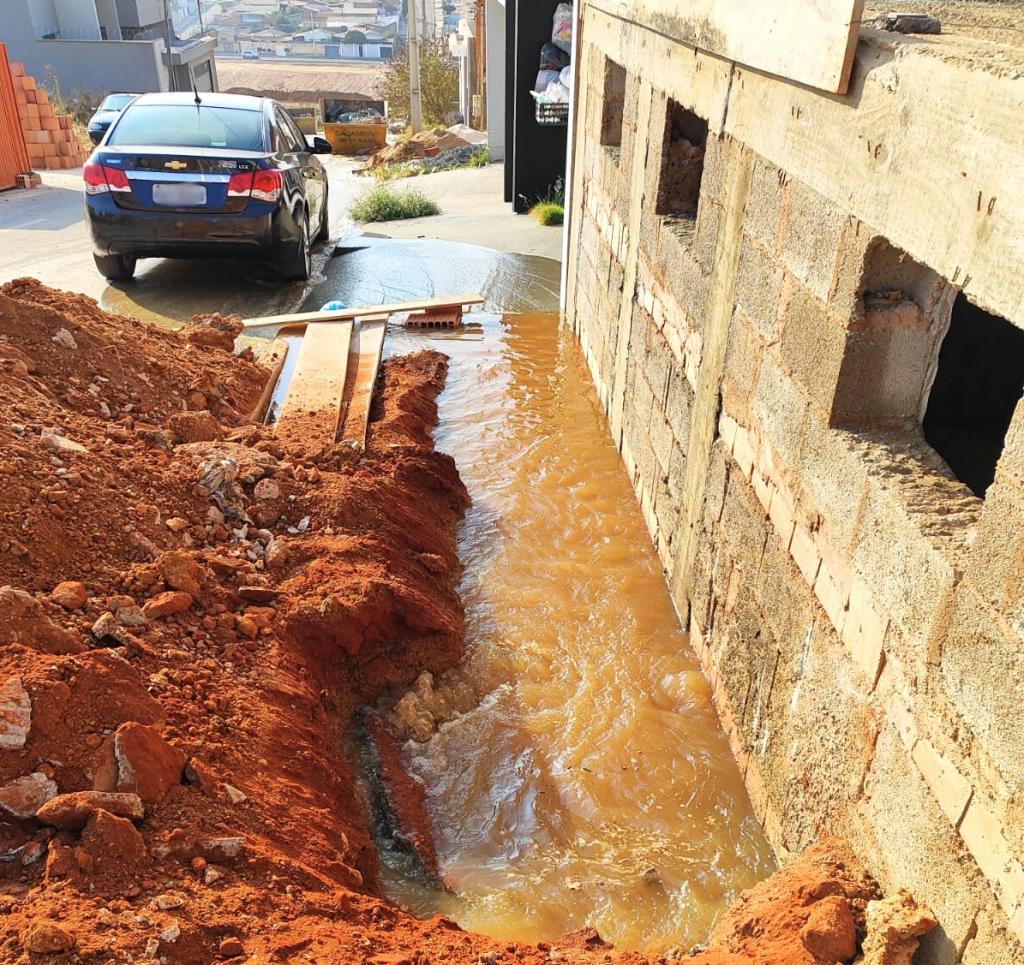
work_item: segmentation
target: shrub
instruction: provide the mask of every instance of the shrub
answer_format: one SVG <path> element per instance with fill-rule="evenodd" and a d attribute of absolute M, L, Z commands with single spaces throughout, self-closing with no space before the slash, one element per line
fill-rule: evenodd
<path fill-rule="evenodd" d="M 471 156 L 469 163 L 472 167 L 482 167 L 487 166 L 490 162 L 490 157 L 489 148 L 485 146 L 476 153 Z"/>
<path fill-rule="evenodd" d="M 447 117 L 458 110 L 459 98 L 459 71 L 457 63 L 450 55 L 445 42 L 432 43 L 420 42 L 420 74 L 421 96 L 424 125 L 429 128 L 448 123 Z M 410 114 L 408 48 L 404 47 L 384 68 L 384 84 L 383 97 L 388 103 L 390 116 L 409 119 Z"/>
<path fill-rule="evenodd" d="M 422 217 L 440 214 L 440 208 L 436 202 L 412 188 L 397 190 L 385 184 L 381 184 L 371 190 L 352 205 L 351 214 L 354 219 L 360 222 L 378 222 Z"/>
<path fill-rule="evenodd" d="M 564 218 L 564 206 L 565 196 L 563 179 L 559 178 L 546 194 L 540 197 L 531 208 L 529 213 L 545 226 L 555 226 L 563 224 Z"/>

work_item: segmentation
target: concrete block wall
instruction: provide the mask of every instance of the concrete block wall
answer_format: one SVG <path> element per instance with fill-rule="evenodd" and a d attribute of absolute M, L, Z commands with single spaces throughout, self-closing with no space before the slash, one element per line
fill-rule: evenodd
<path fill-rule="evenodd" d="M 857 160 L 833 156 L 833 179 L 823 178 L 809 148 L 771 147 L 742 132 L 784 127 L 809 110 L 826 143 L 861 109 L 889 103 L 872 114 L 881 142 L 915 135 L 884 76 L 860 69 L 847 99 L 796 92 L 808 104 L 779 113 L 787 84 L 742 70 L 588 6 L 583 34 L 566 321 L 577 333 L 680 613 L 709 680 L 756 813 L 780 858 L 827 832 L 845 835 L 886 888 L 905 887 L 931 906 L 943 926 L 923 944 L 918 963 L 1024 962 L 1024 738 L 1016 710 L 1024 705 L 1024 403 L 1018 405 L 993 484 L 983 500 L 974 496 L 924 440 L 919 424 L 956 291 L 1024 327 L 1024 282 L 1004 277 L 1015 231 L 984 232 L 953 217 L 959 158 L 929 174 L 950 179 L 949 207 L 912 209 L 915 224 L 880 223 L 847 188 L 860 182 Z M 706 120 L 710 128 L 696 220 L 681 223 L 654 214 L 666 118 L 672 100 Z M 899 98 L 941 98 L 929 60 L 916 69 L 915 51 L 906 48 Z M 609 61 L 626 71 L 620 144 L 608 142 Z M 963 65 L 949 67 L 963 92 L 965 76 L 990 98 L 1021 97 L 1024 81 L 1001 87 Z M 865 290 L 904 290 L 907 301 L 881 308 L 865 303 Z M 858 51 L 858 65 L 876 64 L 879 45 L 868 35 Z M 877 174 L 877 193 L 899 192 L 894 172 Z M 1014 157 L 1024 161 L 1024 134 L 1005 130 Z M 964 243 L 963 262 L 949 270 L 949 251 Z"/>

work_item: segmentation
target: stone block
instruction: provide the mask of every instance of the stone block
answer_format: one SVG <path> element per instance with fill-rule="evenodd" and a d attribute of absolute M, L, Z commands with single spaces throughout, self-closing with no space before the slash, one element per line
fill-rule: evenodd
<path fill-rule="evenodd" d="M 1008 618 L 1018 634 L 1024 637 L 1024 537 L 1024 491 L 1001 473 L 987 492 L 965 570 L 965 576 L 987 602 Z"/>
<path fill-rule="evenodd" d="M 980 910 L 976 922 L 976 931 L 964 951 L 960 965 L 1018 965 L 1024 961 L 1024 946 L 1008 931 L 1006 919 L 997 908 L 988 908 Z"/>
<path fill-rule="evenodd" d="M 759 605 L 775 639 L 785 648 L 798 649 L 814 619 L 815 612 L 810 589 L 802 580 L 786 548 L 774 534 L 770 534 L 767 540 L 754 588 Z"/>
<path fill-rule="evenodd" d="M 1019 482 L 1024 483 L 1024 397 L 1016 406 L 1004 443 L 1004 447 L 1000 459 L 1000 468 L 1013 473 Z"/>
<path fill-rule="evenodd" d="M 824 419 L 812 412 L 806 422 L 803 443 L 796 469 L 799 474 L 799 501 L 822 516 L 822 534 L 840 555 L 852 550 L 862 503 L 866 497 L 868 482 L 868 472 L 851 437 L 831 430 Z"/>
<path fill-rule="evenodd" d="M 834 425 L 873 426 L 900 425 L 909 420 L 916 421 L 919 417 L 931 360 L 934 335 L 928 331 L 886 329 L 848 332 L 842 363 L 836 388 L 832 416 Z"/>
<path fill-rule="evenodd" d="M 827 301 L 830 297 L 836 272 L 846 216 L 839 208 L 798 180 L 790 179 L 788 185 L 788 201 L 782 245 L 782 261 L 791 272 L 805 284 L 821 301 Z"/>
<path fill-rule="evenodd" d="M 814 585 L 821 562 L 821 558 L 811 534 L 807 527 L 801 523 L 797 523 L 793 531 L 789 549 L 790 554 L 805 582 L 810 587 Z"/>
<path fill-rule="evenodd" d="M 768 512 L 771 523 L 782 545 L 788 549 L 795 527 L 795 509 L 789 493 L 777 485 L 772 493 L 772 497 Z"/>
<path fill-rule="evenodd" d="M 699 324 L 703 323 L 710 283 L 691 251 L 671 230 L 663 228 L 660 237 L 659 258 L 664 259 L 664 275 L 667 286 L 678 301 L 689 318 Z"/>
<path fill-rule="evenodd" d="M 722 534 L 729 543 L 738 565 L 752 578 L 757 571 L 763 553 L 768 530 L 766 518 L 750 486 L 742 476 L 730 473 L 720 522 Z"/>
<path fill-rule="evenodd" d="M 669 381 L 665 413 L 674 436 L 685 454 L 689 449 L 693 392 L 683 373 L 674 366 Z"/>
<path fill-rule="evenodd" d="M 755 386 L 763 343 L 751 325 L 740 315 L 735 315 L 729 329 L 724 372 L 724 379 L 730 390 L 735 393 L 745 409 Z"/>
<path fill-rule="evenodd" d="M 777 252 L 784 209 L 785 179 L 781 170 L 774 165 L 758 157 L 754 163 L 744 217 L 743 231 L 758 241 L 771 253 Z"/>
<path fill-rule="evenodd" d="M 755 327 L 762 340 L 770 344 L 778 340 L 778 317 L 784 272 L 777 261 L 747 235 L 743 234 L 735 287 L 735 303 L 737 308 Z"/>
<path fill-rule="evenodd" d="M 695 260 L 705 274 L 710 274 L 713 269 L 718 236 L 723 218 L 723 209 L 718 203 L 709 198 L 705 198 L 702 191 L 698 213 L 696 228 L 692 249 Z"/>
<path fill-rule="evenodd" d="M 752 438 L 751 431 L 743 426 L 737 426 L 733 446 L 733 456 L 744 478 L 748 480 L 751 478 L 755 453 Z"/>
<path fill-rule="evenodd" d="M 825 306 L 800 283 L 791 276 L 787 276 L 782 288 L 780 314 L 782 329 L 780 350 L 783 361 L 826 415 L 831 413 L 846 343 L 846 335 L 836 322 L 826 315 Z"/>
<path fill-rule="evenodd" d="M 918 772 L 893 725 L 888 724 L 879 732 L 873 762 L 864 784 L 864 794 L 858 808 L 870 828 L 870 843 L 856 849 L 861 853 L 871 850 L 870 868 L 886 891 L 901 886 L 929 905 L 940 921 L 941 931 L 930 940 L 931 962 L 953 965 L 973 930 L 976 914 L 991 901 L 990 892 L 967 855 L 961 839 L 938 806 L 932 792 Z"/>
<path fill-rule="evenodd" d="M 846 590 L 823 560 L 819 566 L 813 587 L 814 593 L 839 636 L 843 631 L 845 621 L 848 596 Z"/>
<path fill-rule="evenodd" d="M 885 638 L 889 623 L 888 617 L 876 604 L 863 580 L 855 576 L 851 582 L 848 609 L 843 629 L 842 638 L 853 660 L 865 676 L 869 690 L 874 688 L 882 668 Z"/>
<path fill-rule="evenodd" d="M 972 788 L 969 780 L 960 773 L 949 759 L 938 752 L 929 740 L 922 738 L 915 743 L 912 752 L 912 759 L 934 795 L 941 809 L 954 827 L 958 826 L 971 798 Z"/>
<path fill-rule="evenodd" d="M 765 354 L 762 358 L 758 380 L 755 390 L 752 407 L 754 417 L 759 423 L 776 453 L 790 469 L 800 464 L 800 454 L 804 427 L 808 412 L 808 401 L 801 391 L 770 354 Z"/>
<path fill-rule="evenodd" d="M 671 462 L 672 450 L 675 443 L 671 427 L 659 408 L 655 408 L 652 416 L 650 432 L 651 445 L 657 461 L 659 481 L 663 479 L 667 482 L 668 473 Z"/>
<path fill-rule="evenodd" d="M 917 518 L 909 513 L 900 491 L 904 481 L 897 472 L 887 479 L 873 475 L 869 484 L 853 556 L 853 570 L 864 582 L 874 598 L 903 632 L 920 660 L 924 661 L 929 641 L 948 618 L 947 608 L 957 577 L 954 565 L 929 537 Z"/>
<path fill-rule="evenodd" d="M 982 795 L 976 794 L 970 799 L 959 828 L 961 836 L 985 877 L 994 885 L 1002 910 L 1009 916 L 1014 914 L 1024 894 L 1024 869 L 1011 853 L 998 816 Z"/>
<path fill-rule="evenodd" d="M 707 473 L 704 491 L 704 500 L 712 518 L 716 523 L 721 517 L 729 475 L 728 460 L 725 450 L 721 441 L 716 441 L 712 446 L 709 456 Z"/>
<path fill-rule="evenodd" d="M 993 614 L 972 591 L 961 587 L 957 597 L 952 622 L 942 647 L 941 678 L 944 689 L 969 730 L 980 742 L 1013 792 L 1018 794 L 1024 791 L 1024 731 L 1020 718 L 1024 702 L 1021 641 L 1008 638 Z"/>

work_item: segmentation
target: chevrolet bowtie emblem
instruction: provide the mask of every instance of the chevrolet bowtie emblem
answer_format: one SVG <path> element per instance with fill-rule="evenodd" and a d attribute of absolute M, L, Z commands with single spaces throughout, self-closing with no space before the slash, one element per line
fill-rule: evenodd
<path fill-rule="evenodd" d="M 188 166 L 186 162 L 176 161 L 178 160 L 173 160 L 165 163 L 165 167 L 176 171 L 180 171 Z"/>

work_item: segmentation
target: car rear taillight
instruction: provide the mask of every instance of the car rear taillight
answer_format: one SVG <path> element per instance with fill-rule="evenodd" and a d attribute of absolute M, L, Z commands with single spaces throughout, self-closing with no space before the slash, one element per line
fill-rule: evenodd
<path fill-rule="evenodd" d="M 93 195 L 109 192 L 131 192 L 131 186 L 126 172 L 117 168 L 95 162 L 89 162 L 84 165 L 83 170 L 84 185 L 86 194 Z"/>
<path fill-rule="evenodd" d="M 251 193 L 253 197 L 270 202 L 275 202 L 280 198 L 283 187 L 283 175 L 277 170 L 259 170 L 254 174 Z"/>
<path fill-rule="evenodd" d="M 228 184 L 227 197 L 248 197 L 253 187 L 254 176 L 252 172 L 240 172 L 232 175 Z"/>

